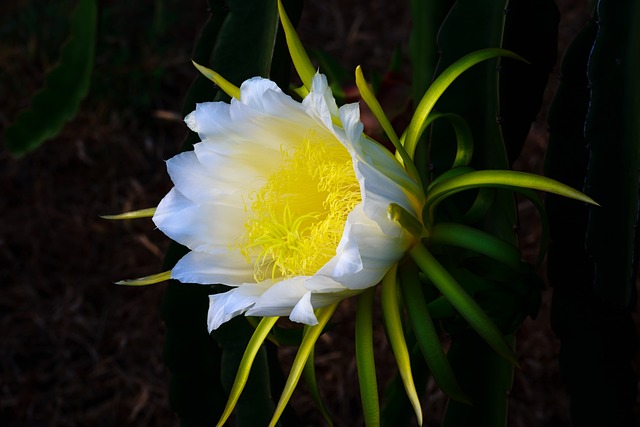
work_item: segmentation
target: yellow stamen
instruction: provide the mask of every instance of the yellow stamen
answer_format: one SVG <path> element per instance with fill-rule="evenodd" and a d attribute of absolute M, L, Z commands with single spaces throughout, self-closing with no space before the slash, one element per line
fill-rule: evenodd
<path fill-rule="evenodd" d="M 246 223 L 247 232 L 240 245 L 240 249 L 249 261 L 251 254 L 255 260 L 254 276 L 258 282 L 267 278 L 288 277 L 313 274 L 334 256 L 344 230 L 348 214 L 362 199 L 350 154 L 334 136 L 324 131 L 310 131 L 302 143 L 293 149 L 283 150 L 281 166 L 268 177 L 263 187 L 250 196 L 252 217 Z"/>

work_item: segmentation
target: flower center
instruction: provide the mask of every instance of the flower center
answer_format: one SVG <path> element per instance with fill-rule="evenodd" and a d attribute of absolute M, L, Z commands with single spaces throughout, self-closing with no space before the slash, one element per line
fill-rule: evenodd
<path fill-rule="evenodd" d="M 281 166 L 268 177 L 264 186 L 250 196 L 252 216 L 246 223 L 247 231 L 241 245 L 241 250 L 247 259 L 258 250 L 258 255 L 254 271 L 256 282 L 270 278 L 312 275 L 334 256 L 343 233 L 348 215 L 362 199 L 350 154 L 332 135 L 321 135 L 312 129 L 301 145 L 292 150 L 283 150 Z"/>

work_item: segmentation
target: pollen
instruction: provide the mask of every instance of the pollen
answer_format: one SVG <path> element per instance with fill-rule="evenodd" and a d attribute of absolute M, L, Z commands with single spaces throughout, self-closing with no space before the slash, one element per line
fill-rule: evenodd
<path fill-rule="evenodd" d="M 246 223 L 246 233 L 240 245 L 240 249 L 249 262 L 253 262 L 255 280 L 260 281 L 270 278 L 283 278 L 304 275 L 312 275 L 333 257 L 342 236 L 348 215 L 362 199 L 351 156 L 344 146 L 332 135 L 322 131 L 309 131 L 301 144 L 293 148 L 283 149 L 280 167 L 267 177 L 264 186 L 249 196 L 250 218 Z"/>

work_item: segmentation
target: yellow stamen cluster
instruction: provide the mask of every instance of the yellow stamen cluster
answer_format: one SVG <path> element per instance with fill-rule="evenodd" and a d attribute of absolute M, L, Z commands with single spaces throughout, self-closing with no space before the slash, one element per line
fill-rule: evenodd
<path fill-rule="evenodd" d="M 256 281 L 261 281 L 268 278 L 289 277 L 313 274 L 334 256 L 344 230 L 348 214 L 362 200 L 359 184 L 356 178 L 350 154 L 334 136 L 322 131 L 310 131 L 302 143 L 293 149 L 283 150 L 281 166 L 270 175 L 262 188 L 250 196 L 252 217 L 246 223 L 247 232 L 241 244 L 241 250 L 248 259 L 255 259 L 256 248 L 258 253 L 254 272 Z"/>

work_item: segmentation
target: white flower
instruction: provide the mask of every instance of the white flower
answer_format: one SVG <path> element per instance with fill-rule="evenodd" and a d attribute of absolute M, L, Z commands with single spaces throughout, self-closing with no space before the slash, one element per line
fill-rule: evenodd
<path fill-rule="evenodd" d="M 209 331 L 240 314 L 256 316 L 289 316 L 291 320 L 311 325 L 317 324 L 314 309 L 328 305 L 375 285 L 412 245 L 416 239 L 388 217 L 388 206 L 394 202 L 420 219 L 424 196 L 420 188 L 406 173 L 395 157 L 384 148 L 363 136 L 358 104 L 349 104 L 338 109 L 324 76 L 316 74 L 309 95 L 300 103 L 287 96 L 270 80 L 254 77 L 241 85 L 239 100 L 198 104 L 196 110 L 186 117 L 186 124 L 202 138 L 192 151 L 182 153 L 167 161 L 168 171 L 175 186 L 160 203 L 153 218 L 158 228 L 171 238 L 191 249 L 172 269 L 171 277 L 185 283 L 224 284 L 234 288 L 226 292 L 210 296 L 208 323 Z"/>

